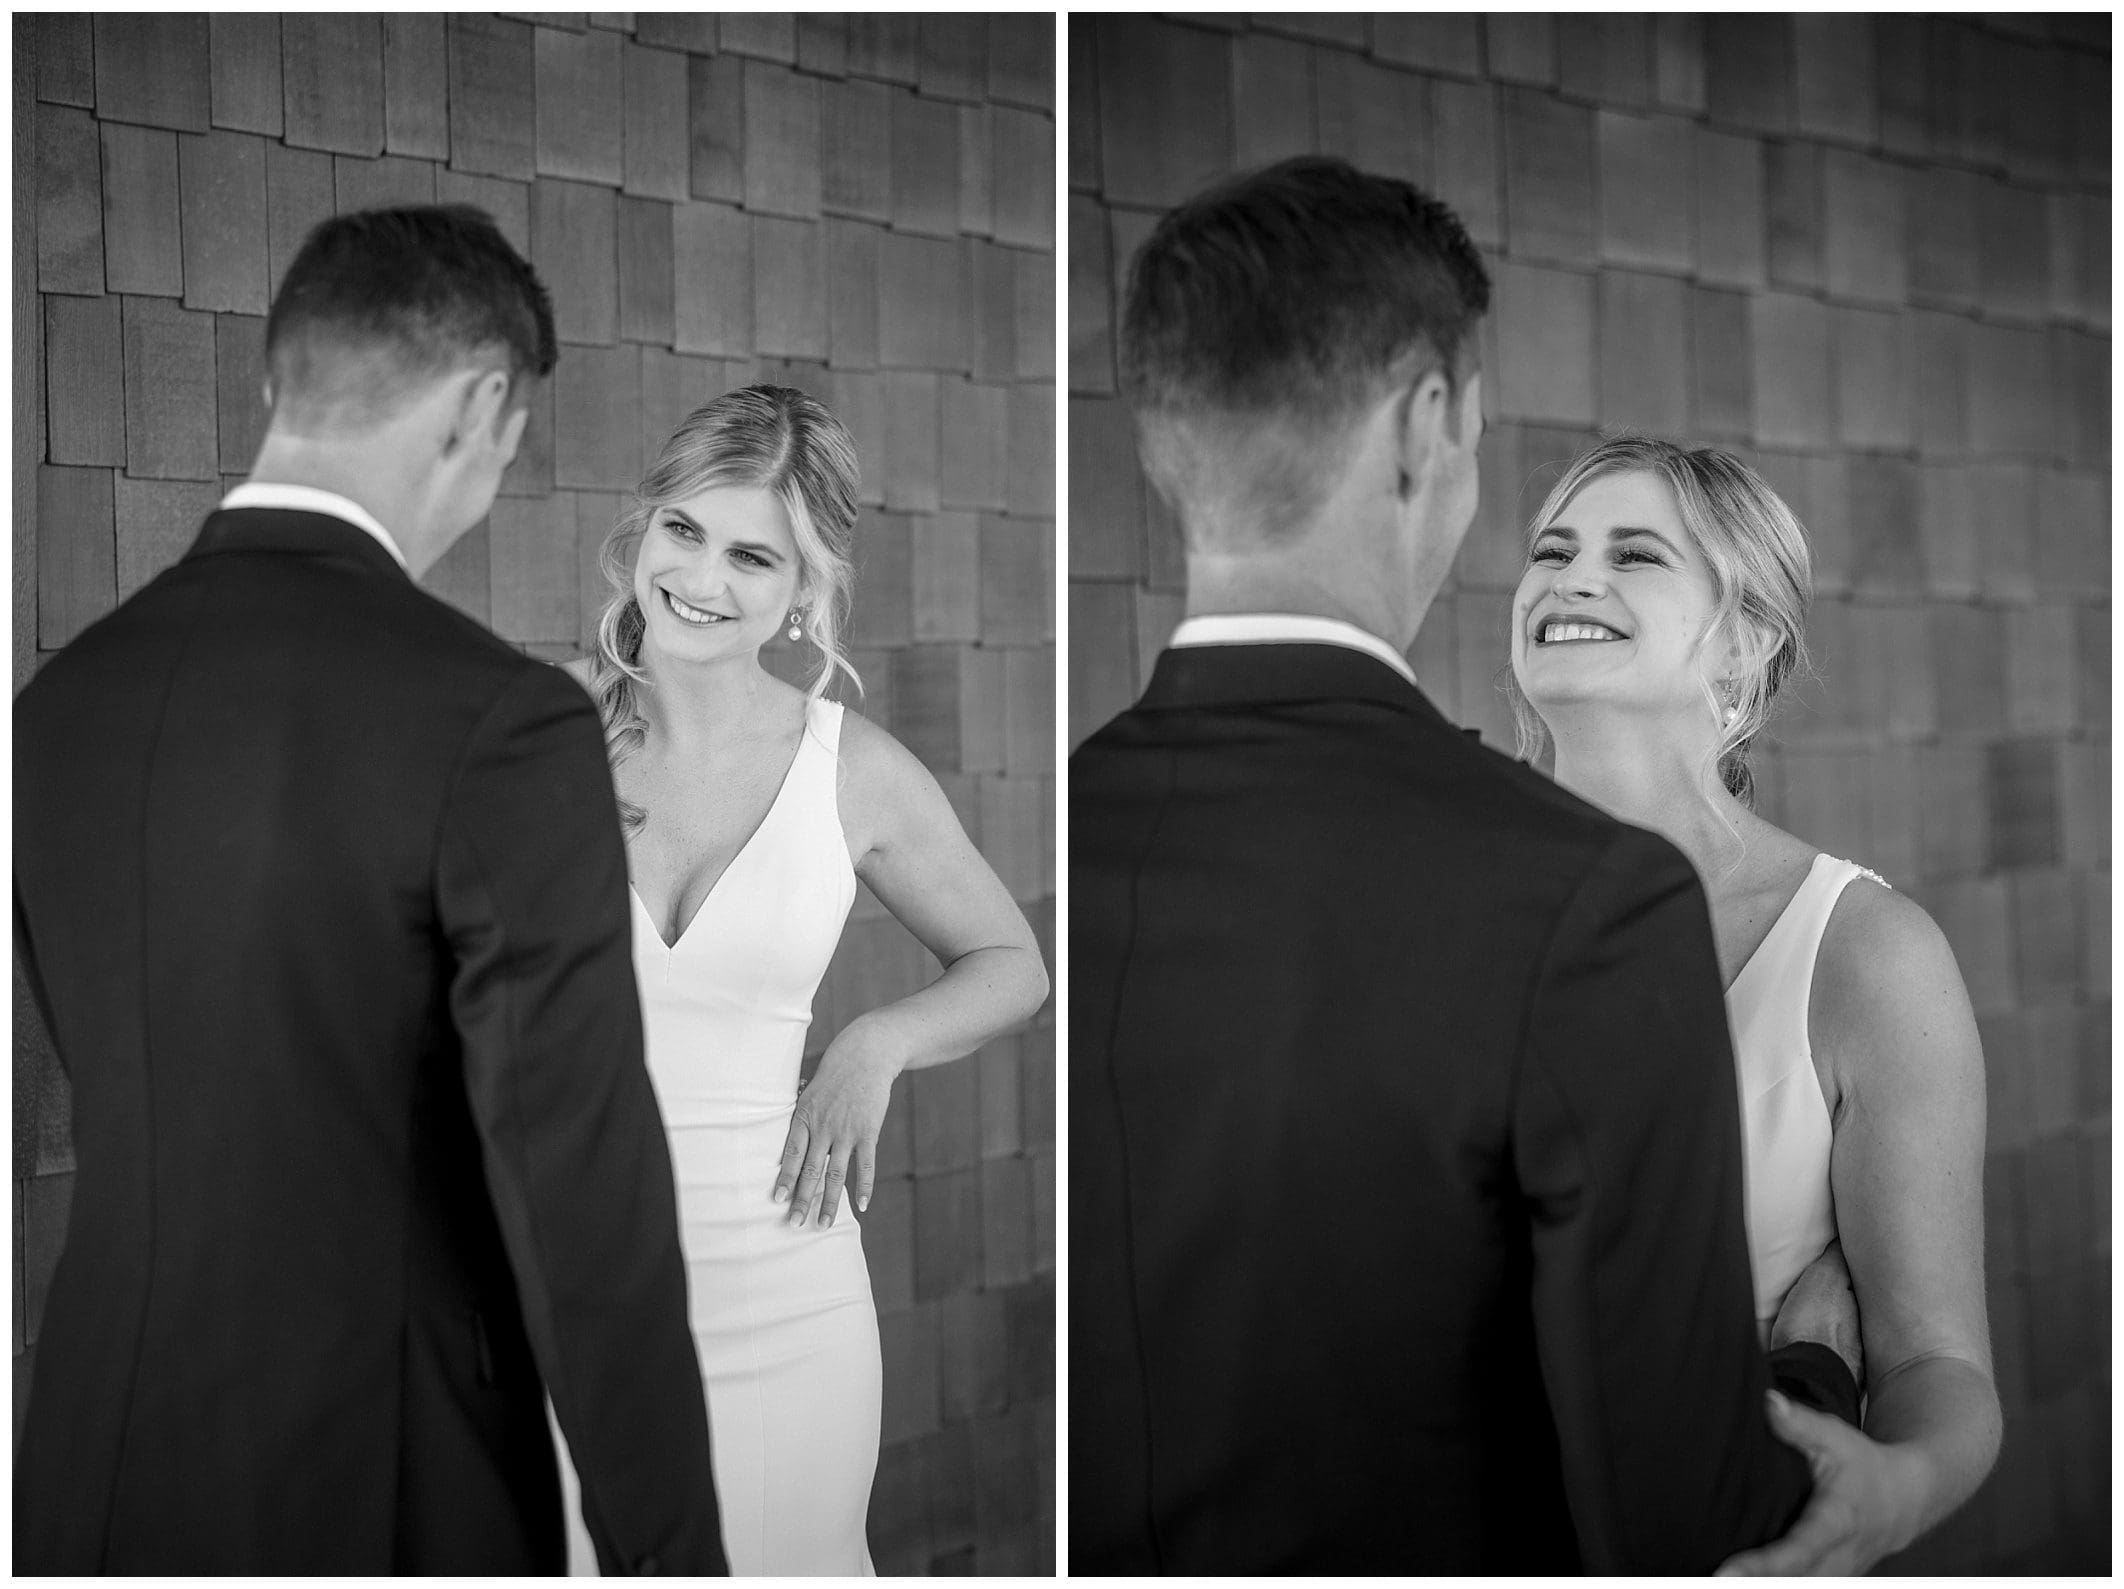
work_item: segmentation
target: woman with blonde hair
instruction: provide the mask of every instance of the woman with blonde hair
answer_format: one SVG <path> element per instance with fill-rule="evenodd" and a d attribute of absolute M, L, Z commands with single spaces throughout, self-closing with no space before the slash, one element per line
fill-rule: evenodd
<path fill-rule="evenodd" d="M 574 667 L 600 705 L 627 839 L 646 1056 L 671 1142 L 695 1336 L 708 1401 L 715 1470 L 731 1566 L 736 1573 L 869 1573 L 864 1527 L 880 1432 L 881 1374 L 875 1312 L 855 1217 L 871 1196 L 878 1136 L 896 1074 L 961 1057 L 1035 1013 L 1049 986 L 1031 927 L 963 830 L 935 778 L 886 732 L 826 697 L 835 677 L 855 678 L 842 644 L 850 603 L 858 469 L 849 433 L 817 400 L 789 388 L 759 385 L 732 392 L 696 409 L 667 442 L 602 550 L 610 592 L 591 659 Z M 808 1086 L 798 1080 L 813 1001 L 861 882 L 945 967 L 922 990 L 848 1020 L 828 1045 Z M 761 664 L 761 647 L 783 629 L 818 653 L 808 692 L 779 681 Z"/>
<path fill-rule="evenodd" d="M 1527 760 L 1553 748 L 1556 781 L 1622 820 L 1663 834 L 1690 859 L 1705 887 L 1728 1005 L 1743 1109 L 1747 1225 L 1764 1345 L 1781 1344 L 1781 1311 L 1800 1308 L 1847 1264 L 1860 1338 L 1847 1349 L 1868 1395 L 1862 1435 L 1780 1406 L 1773 1425 L 1796 1445 L 1875 1463 L 1878 1506 L 1823 1559 L 1808 1555 L 1808 1541 L 1839 1533 L 1809 1511 L 1784 1542 L 1740 1559 L 1743 1571 L 1862 1571 L 1962 1505 L 1991 1468 L 2001 1435 L 1983 1292 L 1982 1226 L 1985 1093 L 1982 1056 L 1967 994 L 1948 943 L 1924 911 L 1862 866 L 1827 855 L 1755 813 L 1748 753 L 1783 685 L 1804 666 L 1804 620 L 1812 583 L 1806 538 L 1791 512 L 1754 472 L 1723 452 L 1622 437 L 1572 461 L 1535 517 L 1511 619 L 1512 702 Z"/>

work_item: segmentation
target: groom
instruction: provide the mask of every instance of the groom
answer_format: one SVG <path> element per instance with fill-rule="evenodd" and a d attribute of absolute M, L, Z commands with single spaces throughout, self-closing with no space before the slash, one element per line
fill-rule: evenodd
<path fill-rule="evenodd" d="M 1769 1430 L 1742 1215 L 1739 1111 L 1705 899 L 1686 861 L 1662 839 L 1619 824 L 1451 727 L 1420 691 L 1404 659 L 1475 510 L 1482 417 L 1476 343 L 1491 284 L 1458 220 L 1409 185 L 1306 158 L 1221 186 L 1164 217 L 1133 265 L 1123 333 L 1123 378 L 1149 476 L 1179 516 L 1187 563 L 1187 614 L 1137 704 L 1071 758 L 1071 1567 L 1078 1572 L 1702 1572 L 1788 1526 L 1809 1495 L 1808 1464 Z"/>
<path fill-rule="evenodd" d="M 248 482 L 230 493 L 184 558 L 55 657 L 16 702 L 16 946 L 72 1082 L 78 1179 L 68 1240 L 49 1294 L 15 1478 L 15 1566 L 30 1573 L 525 1573 L 563 1570 L 564 1539 L 547 1395 L 583 1476 L 586 1520 L 606 1572 L 725 1571 L 664 1135 L 642 1060 L 620 834 L 597 715 L 578 687 L 418 589 L 413 581 L 486 514 L 556 352 L 547 291 L 483 214 L 463 207 L 343 215 L 314 230 L 288 269 L 266 327 L 270 426 Z"/>

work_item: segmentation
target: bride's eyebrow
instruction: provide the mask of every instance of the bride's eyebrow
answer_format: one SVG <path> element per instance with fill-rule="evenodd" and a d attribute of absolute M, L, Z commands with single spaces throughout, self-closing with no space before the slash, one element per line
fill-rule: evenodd
<path fill-rule="evenodd" d="M 1611 533 L 1611 537 L 1618 539 L 1626 537 L 1651 539 L 1663 548 L 1671 555 L 1679 557 L 1681 552 L 1669 539 L 1659 532 L 1648 527 L 1632 526 L 1618 526 Z"/>

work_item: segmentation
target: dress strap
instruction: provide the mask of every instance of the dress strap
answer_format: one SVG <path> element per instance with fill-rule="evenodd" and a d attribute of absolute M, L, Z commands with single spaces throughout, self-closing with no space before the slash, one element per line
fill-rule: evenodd
<path fill-rule="evenodd" d="M 807 707 L 807 732 L 818 741 L 829 754 L 838 757 L 838 746 L 844 712 L 843 704 L 821 696 L 812 698 Z"/>

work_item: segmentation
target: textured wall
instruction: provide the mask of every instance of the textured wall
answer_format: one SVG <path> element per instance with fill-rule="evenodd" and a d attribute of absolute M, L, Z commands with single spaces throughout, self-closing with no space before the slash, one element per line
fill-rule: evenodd
<path fill-rule="evenodd" d="M 938 773 L 966 827 L 1053 944 L 1053 37 L 1051 17 L 234 15 L 50 16 L 16 21 L 15 681 L 182 552 L 222 490 L 246 471 L 259 437 L 263 319 L 278 277 L 309 226 L 333 212 L 395 202 L 468 201 L 488 209 L 553 289 L 562 356 L 492 514 L 427 575 L 428 586 L 539 656 L 574 656 L 596 620 L 596 547 L 654 449 L 693 405 L 757 378 L 798 385 L 828 402 L 856 434 L 866 477 L 852 654 L 869 690 L 862 704 Z M 873 1505 L 872 1540 L 880 1570 L 1045 1570 L 1053 1563 L 1053 1039 L 1046 1015 L 967 1061 L 902 1079 L 885 1133 L 881 1181 L 865 1224 L 886 1362 L 885 1442 Z M 64 1082 L 30 1021 L 16 1021 L 15 1324 L 17 1407 L 65 1217 L 72 1176 Z M 865 892 L 819 1000 L 814 1050 L 849 1016 L 919 986 L 935 965 Z"/>
<path fill-rule="evenodd" d="M 2109 1558 L 2109 238 L 2109 25 L 2106 17 L 1432 15 L 1072 20 L 1069 133 L 1070 731 L 1074 744 L 1133 698 L 1179 614 L 1182 565 L 1169 519 L 1142 485 L 1114 384 L 1114 325 L 1125 266 L 1159 212 L 1225 172 L 1316 149 L 1418 182 L 1454 205 L 1492 262 L 1498 289 L 1485 343 L 1487 408 L 1481 515 L 1412 656 L 1440 707 L 1509 749 L 1509 716 L 1497 691 L 1524 524 L 1564 461 L 1606 431 L 1625 427 L 1726 444 L 1762 469 L 1810 528 L 1820 586 L 1809 634 L 1821 679 L 1787 704 L 1759 766 L 1765 814 L 1833 852 L 1868 862 L 1930 909 L 1954 945 L 1980 1017 L 1990 1079 L 1988 1291 L 2008 1434 L 1998 1471 L 1970 1507 L 1903 1559 L 1919 1570 L 2105 1571 Z"/>

